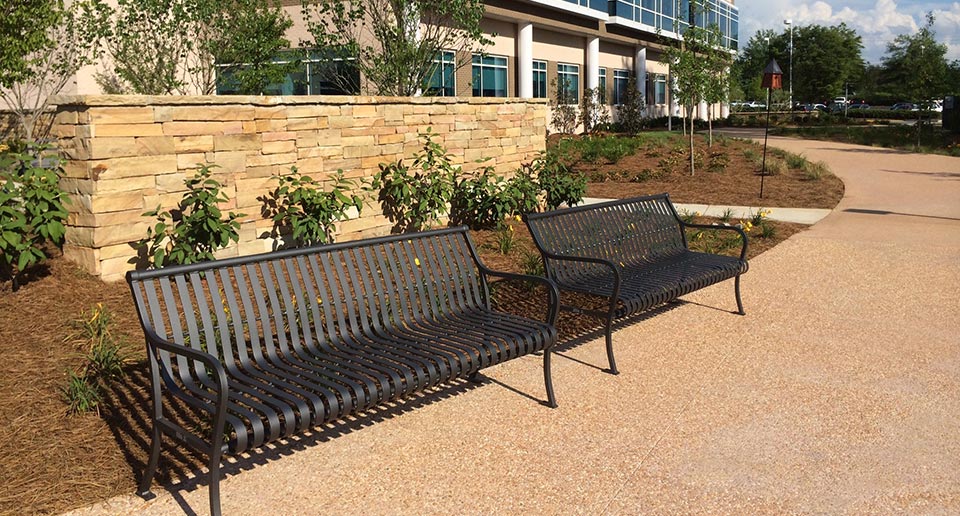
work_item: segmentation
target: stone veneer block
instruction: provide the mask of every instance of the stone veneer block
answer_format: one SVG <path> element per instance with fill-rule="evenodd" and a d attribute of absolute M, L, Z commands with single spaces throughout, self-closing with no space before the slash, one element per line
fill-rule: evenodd
<path fill-rule="evenodd" d="M 469 171 L 488 165 L 507 176 L 544 149 L 547 110 L 545 101 L 528 99 L 408 98 L 353 96 L 265 97 L 101 96 L 66 96 L 57 98 L 54 133 L 60 136 L 60 149 L 69 159 L 62 184 L 72 199 L 65 255 L 104 280 L 119 280 L 134 264 L 136 250 L 129 244 L 143 238 L 153 219 L 141 215 L 147 209 L 175 207 L 185 191 L 184 180 L 192 175 L 199 162 L 215 163 L 214 177 L 223 184 L 230 201 L 220 207 L 243 214 L 239 243 L 216 253 L 218 257 L 269 251 L 274 242 L 267 238 L 273 223 L 261 216 L 262 197 L 277 186 L 276 176 L 288 173 L 292 165 L 324 182 L 339 168 L 350 179 L 369 178 L 382 163 L 396 161 L 421 150 L 420 136 L 431 128 L 435 140 L 448 148 L 454 162 Z M 362 214 L 338 225 L 338 241 L 388 234 L 392 224 L 383 216 L 376 201 L 369 201 Z M 474 163 L 475 158 L 492 158 L 483 164 Z"/>

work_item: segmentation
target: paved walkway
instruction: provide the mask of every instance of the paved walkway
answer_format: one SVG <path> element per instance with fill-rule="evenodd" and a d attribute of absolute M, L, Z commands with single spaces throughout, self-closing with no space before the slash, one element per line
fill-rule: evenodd
<path fill-rule="evenodd" d="M 621 376 L 601 373 L 605 360 L 601 338 L 564 348 L 553 366 L 560 407 L 551 411 L 530 398 L 543 398 L 539 358 L 527 357 L 488 371 L 489 383 L 413 407 L 406 404 L 374 424 L 350 423 L 288 447 L 281 447 L 231 467 L 222 487 L 225 514 L 769 514 L 792 513 L 869 514 L 897 513 L 960 514 L 960 158 L 915 155 L 825 142 L 772 139 L 771 144 L 826 162 L 846 182 L 846 197 L 826 219 L 753 260 L 742 285 L 747 316 L 736 316 L 732 285 L 722 284 L 701 291 L 653 317 L 620 329 L 615 335 Z M 207 489 L 177 486 L 148 503 L 129 495 L 78 513 L 207 513 Z"/>

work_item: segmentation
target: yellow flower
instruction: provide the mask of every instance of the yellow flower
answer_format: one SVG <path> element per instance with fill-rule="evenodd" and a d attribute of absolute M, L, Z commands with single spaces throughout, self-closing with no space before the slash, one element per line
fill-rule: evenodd
<path fill-rule="evenodd" d="M 521 216 L 519 215 L 515 215 L 515 219 L 517 222 L 521 222 L 522 220 Z"/>
<path fill-rule="evenodd" d="M 316 299 L 317 303 L 321 305 L 323 304 L 323 301 L 319 295 Z"/>
<path fill-rule="evenodd" d="M 420 261 L 418 257 L 415 257 L 415 264 L 416 266 L 420 266 Z"/>
<path fill-rule="evenodd" d="M 694 216 L 699 217 L 701 216 L 701 213 L 698 211 L 694 213 Z"/>
<path fill-rule="evenodd" d="M 512 226 L 508 226 L 510 231 L 512 232 L 514 231 L 514 227 Z"/>

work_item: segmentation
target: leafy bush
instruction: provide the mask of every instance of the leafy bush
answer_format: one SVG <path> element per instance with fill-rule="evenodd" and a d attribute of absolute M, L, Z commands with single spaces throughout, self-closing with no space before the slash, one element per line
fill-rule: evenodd
<path fill-rule="evenodd" d="M 647 120 L 644 115 L 645 103 L 643 96 L 637 87 L 635 76 L 632 73 L 628 79 L 626 90 L 622 94 L 621 102 L 618 112 L 618 122 L 619 128 L 622 132 L 630 134 L 635 134 L 639 132 L 646 126 Z"/>
<path fill-rule="evenodd" d="M 707 168 L 709 172 L 723 172 L 730 163 L 730 157 L 724 152 L 718 152 L 716 153 L 710 153 Z"/>
<path fill-rule="evenodd" d="M 556 209 L 563 204 L 571 206 L 580 202 L 586 192 L 587 178 L 583 174 L 573 171 L 562 156 L 558 152 L 546 151 L 532 165 L 537 174 L 540 187 L 545 193 L 547 209 Z"/>
<path fill-rule="evenodd" d="M 488 167 L 476 174 L 462 178 L 456 183 L 451 200 L 451 221 L 455 224 L 466 224 L 475 229 L 498 227 L 506 217 L 516 212 L 519 199 L 511 194 L 507 189 L 508 182 Z"/>
<path fill-rule="evenodd" d="M 424 141 L 422 151 L 414 155 L 411 166 L 407 166 L 403 160 L 387 164 L 380 164 L 380 170 L 374 176 L 369 189 L 379 191 L 378 197 L 384 213 L 395 225 L 394 229 L 401 232 L 418 231 L 431 224 L 438 222 L 440 217 L 447 213 L 447 204 L 453 196 L 455 180 L 459 167 L 454 166 L 449 155 L 444 147 L 433 141 L 433 133 L 429 130 L 423 135 Z"/>
<path fill-rule="evenodd" d="M 218 205 L 229 200 L 222 190 L 222 184 L 211 177 L 211 171 L 216 165 L 201 165 L 195 176 L 184 181 L 188 190 L 176 210 L 162 211 L 160 206 L 143 214 L 158 218 L 154 228 L 148 228 L 147 236 L 136 244 L 144 251 L 155 267 L 159 268 L 167 264 L 186 264 L 215 259 L 214 251 L 227 246 L 231 241 L 238 242 L 240 223 L 236 220 L 246 215 L 231 212 L 224 218 Z"/>
<path fill-rule="evenodd" d="M 24 271 L 46 260 L 45 244 L 62 246 L 66 230 L 64 225 L 67 215 L 65 205 L 70 201 L 58 185 L 62 170 L 59 159 L 48 154 L 49 146 L 30 144 L 24 145 L 20 151 L 7 154 L 0 158 L 0 277 L 8 277 L 12 280 L 14 292 L 20 287 L 19 279 Z"/>
<path fill-rule="evenodd" d="M 274 226 L 272 237 L 276 239 L 287 233 L 297 245 L 306 246 L 332 242 L 336 222 L 348 219 L 348 210 L 355 209 L 361 213 L 364 201 L 359 195 L 344 193 L 354 190 L 356 186 L 355 182 L 345 179 L 341 169 L 331 178 L 331 189 L 324 192 L 322 183 L 309 176 L 301 174 L 296 167 L 292 167 L 290 174 L 278 176 L 279 186 L 261 199 L 264 204 L 262 211 L 263 215 L 272 219 Z"/>
<path fill-rule="evenodd" d="M 592 89 L 586 88 L 583 93 L 580 110 L 580 123 L 583 125 L 585 133 L 590 133 L 601 130 L 610 125 L 610 115 L 603 101 L 602 91 L 598 87 Z"/>
<path fill-rule="evenodd" d="M 508 180 L 504 190 L 507 195 L 515 199 L 515 206 L 513 214 L 520 214 L 538 211 L 540 204 L 540 195 L 541 189 L 535 173 L 530 165 L 524 165 L 518 170 L 517 170 L 512 178 Z"/>
<path fill-rule="evenodd" d="M 571 92 L 570 83 L 568 80 L 562 78 L 551 81 L 551 88 L 555 94 L 550 100 L 549 103 L 551 110 L 551 126 L 558 132 L 562 134 L 573 134 L 576 129 L 579 117 L 575 98 Z"/>

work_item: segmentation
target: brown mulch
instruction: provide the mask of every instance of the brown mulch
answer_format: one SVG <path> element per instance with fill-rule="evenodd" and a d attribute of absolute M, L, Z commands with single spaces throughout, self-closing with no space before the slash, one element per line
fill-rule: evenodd
<path fill-rule="evenodd" d="M 761 167 L 743 155 L 747 149 L 762 157 L 763 146 L 753 142 L 728 138 L 724 140 L 715 139 L 713 147 L 708 149 L 704 139 L 698 139 L 695 146 L 708 163 L 710 154 L 724 153 L 730 161 L 722 171 L 712 171 L 703 163 L 692 177 L 689 170 L 689 154 L 686 150 L 671 157 L 671 147 L 660 147 L 648 150 L 642 149 L 634 155 L 625 157 L 615 164 L 601 163 L 577 163 L 575 169 L 586 173 L 591 179 L 587 193 L 588 197 L 611 198 L 623 198 L 668 192 L 673 202 L 741 206 L 807 208 L 822 208 L 831 209 L 839 203 L 844 191 L 843 183 L 834 175 L 827 174 L 816 180 L 808 180 L 801 170 L 788 168 L 783 174 L 765 176 L 763 198 L 759 197 Z M 645 170 L 652 172 L 651 177 L 641 182 L 617 179 L 623 177 L 630 178 Z M 689 144 L 678 137 L 674 146 L 686 149 Z M 767 162 L 782 160 L 768 149 Z M 662 162 L 672 160 L 668 167 Z M 605 176 L 607 181 L 595 181 Z"/>
<path fill-rule="evenodd" d="M 0 424 L 6 436 L 0 440 L 0 514 L 53 514 L 134 491 L 147 457 L 150 415 L 149 384 L 141 332 L 126 283 L 103 283 L 59 257 L 50 260 L 13 293 L 8 280 L 0 284 Z M 620 182 L 590 183 L 588 195 L 599 197 L 622 197 L 669 191 L 674 201 L 720 204 L 805 207 L 833 207 L 842 195 L 842 184 L 832 176 L 816 181 L 803 181 L 790 173 L 766 178 L 764 202 L 752 197 L 759 180 L 742 152 L 751 143 L 728 141 L 730 163 L 724 172 L 701 172 L 692 178 L 680 172 L 640 183 Z M 130 360 L 125 376 L 108 389 L 99 414 L 69 415 L 61 390 L 66 384 L 68 371 L 76 371 L 82 364 L 83 344 L 72 338 L 75 320 L 101 302 L 114 316 L 113 334 L 125 341 Z M 524 272 L 520 264 L 523 252 L 537 253 L 524 223 L 509 221 L 516 242 L 507 255 L 496 249 L 497 231 L 474 231 L 473 236 L 484 262 L 494 269 Z M 544 297 L 521 285 L 504 283 L 496 289 L 500 307 L 538 318 L 544 313 Z M 561 334 L 561 351 L 601 335 L 598 320 L 562 312 L 558 324 Z M 197 457 L 165 445 L 160 467 L 160 481 L 184 477 L 203 466 Z M 770 221 L 776 228 L 775 238 L 751 238 L 749 257 L 755 257 L 806 226 Z M 658 158 L 640 152 L 613 165 L 581 164 L 585 168 L 631 171 L 657 167 Z M 597 302 L 586 297 L 567 296 L 564 303 L 585 304 Z"/>

